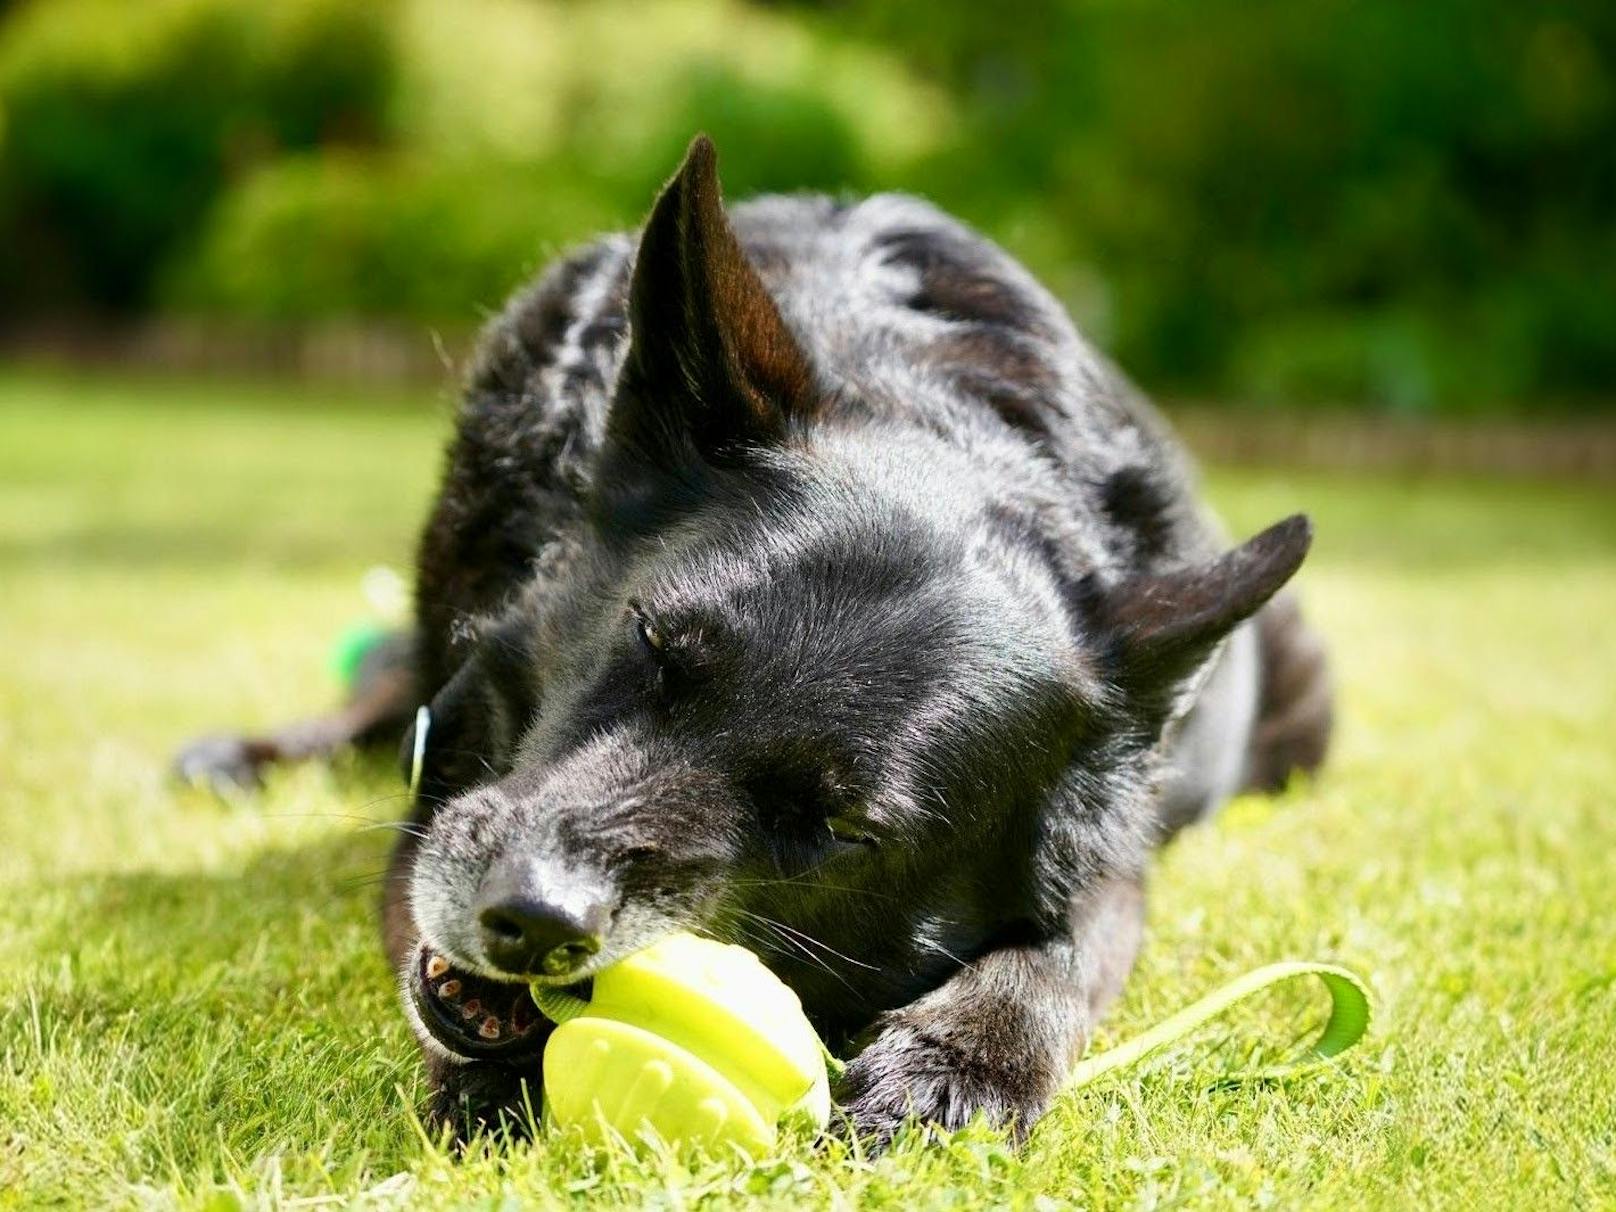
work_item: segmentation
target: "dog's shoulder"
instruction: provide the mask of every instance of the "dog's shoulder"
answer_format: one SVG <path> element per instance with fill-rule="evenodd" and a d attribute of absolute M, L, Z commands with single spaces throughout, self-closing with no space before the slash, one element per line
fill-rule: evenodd
<path fill-rule="evenodd" d="M 531 283 L 518 290 L 483 330 L 467 376 L 466 401 L 471 409 L 522 395 L 539 398 L 564 392 L 547 391 L 546 376 L 555 381 L 547 386 L 609 388 L 614 379 L 627 333 L 626 302 L 634 250 L 634 238 L 622 232 L 600 237 L 556 259 Z"/>
<path fill-rule="evenodd" d="M 518 291 L 486 326 L 469 367 L 436 501 L 422 534 L 417 553 L 420 663 L 429 685 L 442 680 L 452 667 L 449 651 L 458 621 L 497 609 L 522 584 L 547 548 L 574 523 L 582 506 L 626 342 L 626 298 L 635 245 L 630 235 L 606 235 L 554 261 L 534 282 Z"/>

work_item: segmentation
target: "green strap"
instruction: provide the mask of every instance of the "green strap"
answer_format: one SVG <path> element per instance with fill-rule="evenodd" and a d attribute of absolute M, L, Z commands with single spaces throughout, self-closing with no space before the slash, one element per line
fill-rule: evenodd
<path fill-rule="evenodd" d="M 847 1070 L 847 1063 L 833 1053 L 816 1034 L 815 1038 L 825 1064 L 829 1080 L 833 1085 L 840 1080 Z"/>
<path fill-rule="evenodd" d="M 590 1002 L 563 988 L 535 984 L 530 986 L 531 996 L 543 1014 L 552 1022 L 559 1025 L 579 1016 L 589 1008 Z"/>
<path fill-rule="evenodd" d="M 1347 969 L 1323 963 L 1289 961 L 1266 965 L 1241 976 L 1127 1042 L 1098 1055 L 1083 1059 L 1074 1069 L 1067 1088 L 1081 1087 L 1112 1071 L 1131 1064 L 1176 1041 L 1260 991 L 1297 978 L 1316 977 L 1324 984 L 1333 999 L 1328 1020 L 1308 1051 L 1291 1062 L 1235 1075 L 1233 1081 L 1297 1076 L 1314 1069 L 1353 1046 L 1365 1034 L 1372 1014 L 1369 992 L 1362 979 Z"/>

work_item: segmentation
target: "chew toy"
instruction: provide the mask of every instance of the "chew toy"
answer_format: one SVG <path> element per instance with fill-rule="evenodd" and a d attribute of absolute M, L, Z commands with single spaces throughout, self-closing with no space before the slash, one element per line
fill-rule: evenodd
<path fill-rule="evenodd" d="M 829 1123 L 829 1078 L 841 1068 L 815 1035 L 796 996 L 750 952 L 737 946 L 677 933 L 599 973 L 587 1001 L 561 989 L 535 985 L 533 997 L 546 1016 L 558 1023 L 543 1056 L 545 1117 L 552 1126 L 578 1128 L 597 1140 L 616 1135 L 635 1142 L 648 1128 L 664 1141 L 735 1147 L 752 1157 L 774 1148 L 781 1124 L 794 1118 L 817 1130 Z M 1176 1040 L 1261 990 L 1295 978 L 1318 977 L 1332 997 L 1330 1017 L 1308 1051 L 1296 1061 L 1238 1075 L 1236 1080 L 1296 1076 L 1347 1050 L 1365 1033 L 1371 1012 L 1367 989 L 1355 973 L 1324 963 L 1284 962 L 1250 971 L 1127 1043 L 1078 1063 L 1067 1088 L 1087 1084 Z"/>
<path fill-rule="evenodd" d="M 535 986 L 532 993 L 541 1010 L 557 1024 L 543 1057 L 545 1116 L 554 1126 L 577 1126 L 598 1139 L 614 1132 L 634 1141 L 648 1127 L 665 1141 L 690 1141 L 713 1147 L 732 1145 L 752 1156 L 773 1149 L 781 1123 L 794 1118 L 817 1130 L 828 1123 L 830 1107 L 828 1057 L 795 995 L 747 949 L 677 933 L 597 974 L 589 1001 L 551 987 Z"/>

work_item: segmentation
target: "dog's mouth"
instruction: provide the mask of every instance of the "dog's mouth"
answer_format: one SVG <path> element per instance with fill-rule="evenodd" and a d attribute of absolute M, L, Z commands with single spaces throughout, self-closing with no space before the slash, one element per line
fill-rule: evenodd
<path fill-rule="evenodd" d="M 409 993 L 422 1026 L 450 1053 L 468 1059 L 520 1060 L 540 1054 L 549 1032 L 547 1023 L 533 1001 L 526 984 L 501 981 L 475 974 L 453 965 L 447 958 L 424 944 L 418 949 L 409 981 Z"/>

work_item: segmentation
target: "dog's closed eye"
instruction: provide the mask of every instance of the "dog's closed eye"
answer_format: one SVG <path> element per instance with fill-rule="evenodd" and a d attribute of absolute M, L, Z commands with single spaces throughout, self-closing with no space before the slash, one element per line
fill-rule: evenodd
<path fill-rule="evenodd" d="M 646 651 L 659 662 L 667 656 L 666 638 L 657 622 L 637 603 L 630 603 L 630 611 L 639 641 Z"/>
<path fill-rule="evenodd" d="M 774 755 L 770 761 L 760 763 L 743 781 L 747 794 L 784 853 L 823 851 L 824 847 L 861 847 L 874 845 L 877 840 L 860 818 L 857 795 L 852 781 L 838 764 L 812 752 L 813 747 L 804 745 L 796 752 Z"/>
<path fill-rule="evenodd" d="M 831 835 L 837 842 L 848 845 L 867 846 L 874 846 L 878 844 L 877 838 L 856 821 L 843 816 L 833 816 L 827 819 L 826 825 Z"/>
<path fill-rule="evenodd" d="M 713 621 L 666 616 L 637 601 L 630 600 L 627 606 L 627 617 L 633 629 L 636 646 L 657 671 L 659 688 L 665 693 L 685 690 L 713 674 L 719 655 L 721 630 Z"/>

